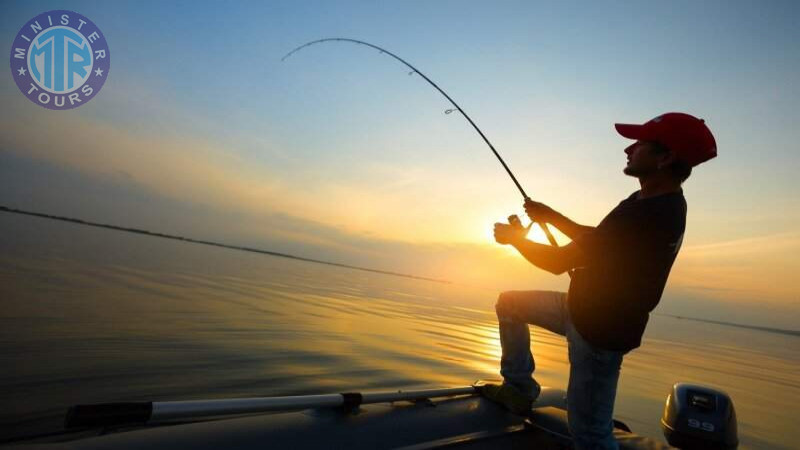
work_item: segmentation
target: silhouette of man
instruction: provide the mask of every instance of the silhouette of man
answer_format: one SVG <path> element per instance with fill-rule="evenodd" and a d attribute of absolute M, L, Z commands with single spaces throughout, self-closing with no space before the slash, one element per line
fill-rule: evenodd
<path fill-rule="evenodd" d="M 623 173 L 639 179 L 640 189 L 622 201 L 595 227 L 578 224 L 543 204 L 528 200 L 524 206 L 531 220 L 552 224 L 573 241 L 568 245 L 556 248 L 526 240 L 526 229 L 519 223 L 495 224 L 494 235 L 497 243 L 513 245 L 530 263 L 554 274 L 572 271 L 568 293 L 549 291 L 508 291 L 500 294 L 496 306 L 502 350 L 501 371 L 503 385 L 491 384 L 483 387 L 483 395 L 519 414 L 528 414 L 541 388 L 532 376 L 536 366 L 530 348 L 529 323 L 567 337 L 570 371 L 567 393 L 568 424 L 576 449 L 617 449 L 617 443 L 613 436 L 613 410 L 619 373 L 624 354 L 640 346 L 649 315 L 659 302 L 670 271 L 683 239 L 687 208 L 681 185 L 690 175 L 693 167 L 717 156 L 715 139 L 703 120 L 681 113 L 665 113 L 642 125 L 615 124 L 618 134 L 636 141 L 624 149 L 628 161 Z"/>

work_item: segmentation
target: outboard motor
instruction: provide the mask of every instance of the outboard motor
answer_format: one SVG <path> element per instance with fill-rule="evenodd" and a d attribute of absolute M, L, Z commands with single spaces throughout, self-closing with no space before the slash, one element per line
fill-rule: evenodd
<path fill-rule="evenodd" d="M 667 399 L 661 422 L 663 432 L 669 444 L 682 449 L 734 449 L 738 446 L 737 427 L 736 417 L 732 401 L 726 393 L 712 388 L 684 383 L 676 383 Z"/>

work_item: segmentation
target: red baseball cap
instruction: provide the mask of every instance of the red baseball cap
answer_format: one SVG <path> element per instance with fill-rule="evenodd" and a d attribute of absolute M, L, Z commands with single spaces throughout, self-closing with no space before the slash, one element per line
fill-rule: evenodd
<path fill-rule="evenodd" d="M 627 138 L 645 141 L 655 141 L 674 152 L 678 158 L 693 166 L 697 165 L 717 156 L 717 151 L 715 139 L 703 120 L 685 113 L 669 112 L 654 118 L 643 125 L 633 124 L 614 124 L 619 134 Z"/>

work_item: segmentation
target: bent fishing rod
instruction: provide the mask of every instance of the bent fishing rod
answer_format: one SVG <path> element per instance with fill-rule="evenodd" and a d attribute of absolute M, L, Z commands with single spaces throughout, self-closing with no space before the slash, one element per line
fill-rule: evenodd
<path fill-rule="evenodd" d="M 439 92 L 453 105 L 454 109 L 449 109 L 444 112 L 447 114 L 456 111 L 460 112 L 463 116 L 472 126 L 486 143 L 502 165 L 522 195 L 525 201 L 531 200 L 505 162 L 489 140 L 474 122 L 460 106 L 443 90 L 438 85 L 412 65 L 396 55 L 378 46 L 359 40 L 347 38 L 326 38 L 312 41 L 297 47 L 282 57 L 281 60 L 283 62 L 293 54 L 304 48 L 320 43 L 327 42 L 347 42 L 364 45 L 378 50 L 382 54 L 387 54 L 411 69 L 410 75 L 414 73 L 419 75 Z M 537 222 L 546 235 L 548 240 L 553 247 L 559 246 L 545 222 Z M 509 218 L 510 222 L 514 222 L 513 218 L 518 222 L 518 218 L 514 216 Z"/>

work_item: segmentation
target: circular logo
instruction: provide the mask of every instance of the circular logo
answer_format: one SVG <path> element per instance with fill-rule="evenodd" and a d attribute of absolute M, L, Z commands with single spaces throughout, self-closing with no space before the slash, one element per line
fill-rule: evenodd
<path fill-rule="evenodd" d="M 47 108 L 55 110 L 71 109 L 86 103 L 100 91 L 108 75 L 110 67 L 110 54 L 106 40 L 99 28 L 91 21 L 83 15 L 68 10 L 55 10 L 40 14 L 24 25 L 17 35 L 12 45 L 10 60 L 11 72 L 21 92 L 33 102 Z"/>

